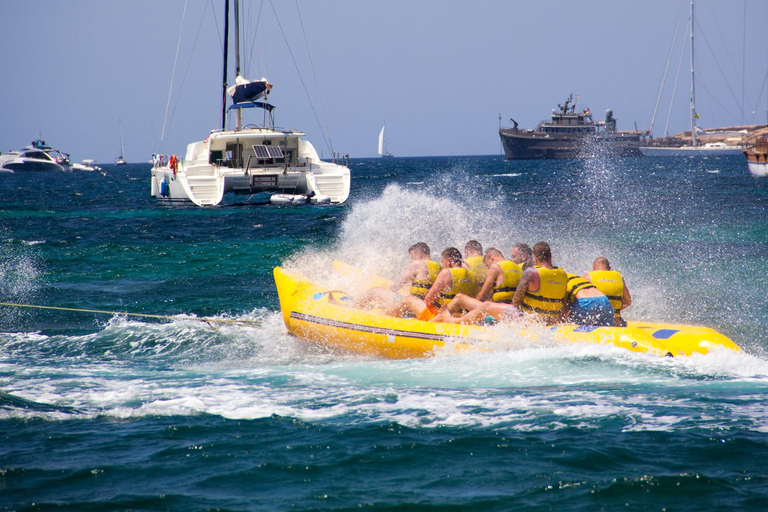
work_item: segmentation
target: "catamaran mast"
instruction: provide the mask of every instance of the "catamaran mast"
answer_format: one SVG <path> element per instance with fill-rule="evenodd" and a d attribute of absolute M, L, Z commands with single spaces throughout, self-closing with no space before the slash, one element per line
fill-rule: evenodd
<path fill-rule="evenodd" d="M 240 26 L 239 17 L 240 13 L 239 0 L 234 0 L 234 19 L 235 25 L 234 29 L 235 37 L 235 57 L 236 77 L 240 75 L 240 35 L 239 30 Z M 240 130 L 242 126 L 242 109 L 236 109 L 236 130 Z"/>
<path fill-rule="evenodd" d="M 691 128 L 692 146 L 697 146 L 696 127 L 695 91 L 694 52 L 694 0 L 691 0 L 690 25 L 690 35 L 691 57 L 691 79 L 690 98 L 691 120 Z"/>
<path fill-rule="evenodd" d="M 221 127 L 222 131 L 226 129 L 226 118 L 227 74 L 228 48 L 229 15 L 229 0 L 225 0 L 224 34 L 223 43 L 223 78 L 222 82 L 223 86 L 222 91 L 221 122 Z"/>

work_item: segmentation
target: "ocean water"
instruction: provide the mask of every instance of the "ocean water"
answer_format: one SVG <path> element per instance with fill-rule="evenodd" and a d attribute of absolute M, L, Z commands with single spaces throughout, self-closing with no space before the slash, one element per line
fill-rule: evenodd
<path fill-rule="evenodd" d="M 149 165 L 104 166 L 107 173 L 16 174 L 0 175 L 0 302 L 155 315 L 166 318 L 0 306 L 0 510 L 347 510 L 767 510 L 768 499 L 768 181 L 750 178 L 743 158 L 675 159 L 599 159 L 579 161 L 505 162 L 498 156 L 352 160 L 352 198 L 343 206 L 274 207 L 256 204 L 261 198 L 235 197 L 219 208 L 165 207 L 149 198 Z M 509 342 L 490 353 L 390 362 L 327 350 L 287 335 L 270 272 L 280 264 L 323 282 L 334 282 L 329 263 L 338 258 L 392 277 L 407 263 L 407 247 L 424 240 L 436 251 L 473 239 L 508 252 L 515 242 L 550 241 L 555 263 L 579 274 L 589 269 L 593 258 L 604 255 L 625 275 L 635 303 L 625 314 L 628 319 L 704 324 L 731 336 L 745 351 L 675 359 L 636 354 L 611 347 L 527 343 L 510 331 Z M 204 322 L 202 316 L 239 323 Z"/>

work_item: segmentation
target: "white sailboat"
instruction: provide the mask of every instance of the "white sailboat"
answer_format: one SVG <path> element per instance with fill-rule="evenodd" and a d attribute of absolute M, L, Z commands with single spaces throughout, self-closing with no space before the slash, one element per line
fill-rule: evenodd
<path fill-rule="evenodd" d="M 124 158 L 124 146 L 123 135 L 121 121 L 119 118 L 120 143 L 120 155 L 115 160 L 115 165 L 117 166 L 126 165 L 126 162 Z"/>
<path fill-rule="evenodd" d="M 690 144 L 679 144 L 667 145 L 663 143 L 658 145 L 651 145 L 640 147 L 641 153 L 645 156 L 657 157 L 678 156 L 721 156 L 741 154 L 744 148 L 741 137 L 731 137 L 727 140 L 734 143 L 727 143 L 722 141 L 702 143 L 699 139 L 707 133 L 697 125 L 698 115 L 695 104 L 695 63 L 694 40 L 694 0 L 691 0 L 690 5 L 689 29 L 690 35 L 690 95 L 691 139 Z M 711 135 L 724 135 L 718 132 Z"/>
<path fill-rule="evenodd" d="M 303 138 L 304 132 L 274 127 L 274 106 L 265 101 L 273 86 L 266 79 L 248 80 L 240 76 L 239 25 L 235 23 L 236 80 L 234 86 L 228 88 L 226 83 L 229 15 L 229 1 L 225 0 L 224 53 L 224 78 L 221 113 L 222 124 L 220 129 L 213 129 L 205 140 L 188 144 L 185 157 L 158 155 L 151 171 L 151 196 L 165 202 L 190 202 L 199 206 L 219 205 L 225 193 L 246 194 L 250 195 L 261 192 L 277 192 L 273 202 L 277 204 L 318 203 L 342 203 L 347 200 L 350 190 L 350 172 L 345 154 L 337 164 L 335 152 L 333 162 L 322 161 L 311 143 Z M 264 110 L 263 125 L 242 125 L 242 109 L 256 108 Z M 227 128 L 228 112 L 235 114 L 235 128 Z M 234 0 L 234 12 L 239 13 L 239 0 Z M 232 103 L 227 110 L 227 96 L 231 97 Z"/>
<path fill-rule="evenodd" d="M 379 134 L 378 141 L 378 153 L 381 157 L 386 158 L 390 158 L 394 156 L 386 150 L 386 124 L 384 124 Z"/>

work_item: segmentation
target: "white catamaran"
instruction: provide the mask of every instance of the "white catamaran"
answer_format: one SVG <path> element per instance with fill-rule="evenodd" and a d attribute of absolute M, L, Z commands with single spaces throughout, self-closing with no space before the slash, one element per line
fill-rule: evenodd
<path fill-rule="evenodd" d="M 151 173 L 151 196 L 172 203 L 193 203 L 199 206 L 219 205 L 225 193 L 252 194 L 263 192 L 283 192 L 274 196 L 272 203 L 342 203 L 347 200 L 350 190 L 350 172 L 346 155 L 337 163 L 335 156 L 331 163 L 321 160 L 312 144 L 303 138 L 304 132 L 274 127 L 274 106 L 265 101 L 272 87 L 266 79 L 248 81 L 240 75 L 238 0 L 234 0 L 235 26 L 236 77 L 234 86 L 226 87 L 227 68 L 229 0 L 225 0 L 224 53 L 224 79 L 221 111 L 222 127 L 214 130 L 203 140 L 189 144 L 184 158 L 156 156 Z M 258 108 L 264 110 L 263 125 L 242 125 L 242 110 L 246 108 Z M 227 129 L 227 112 L 234 112 L 235 129 Z M 227 94 L 232 98 L 232 103 L 227 110 Z"/>

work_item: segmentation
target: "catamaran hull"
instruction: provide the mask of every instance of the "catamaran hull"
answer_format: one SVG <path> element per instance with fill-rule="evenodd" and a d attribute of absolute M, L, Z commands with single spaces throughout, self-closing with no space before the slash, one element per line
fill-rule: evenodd
<path fill-rule="evenodd" d="M 172 203 L 193 203 L 202 206 L 210 206 L 219 204 L 224 194 L 230 193 L 250 195 L 263 192 L 287 193 L 291 195 L 304 195 L 313 194 L 320 198 L 326 198 L 327 202 L 336 203 L 343 202 L 348 195 L 349 185 L 349 171 L 330 177 L 326 175 L 321 177 L 305 171 L 261 173 L 248 175 L 239 174 L 235 175 L 201 176 L 189 175 L 180 171 L 174 172 L 167 168 L 153 168 L 151 172 L 151 196 L 163 202 Z M 332 196 L 321 193 L 329 188 L 335 190 L 347 190 L 346 194 Z"/>

